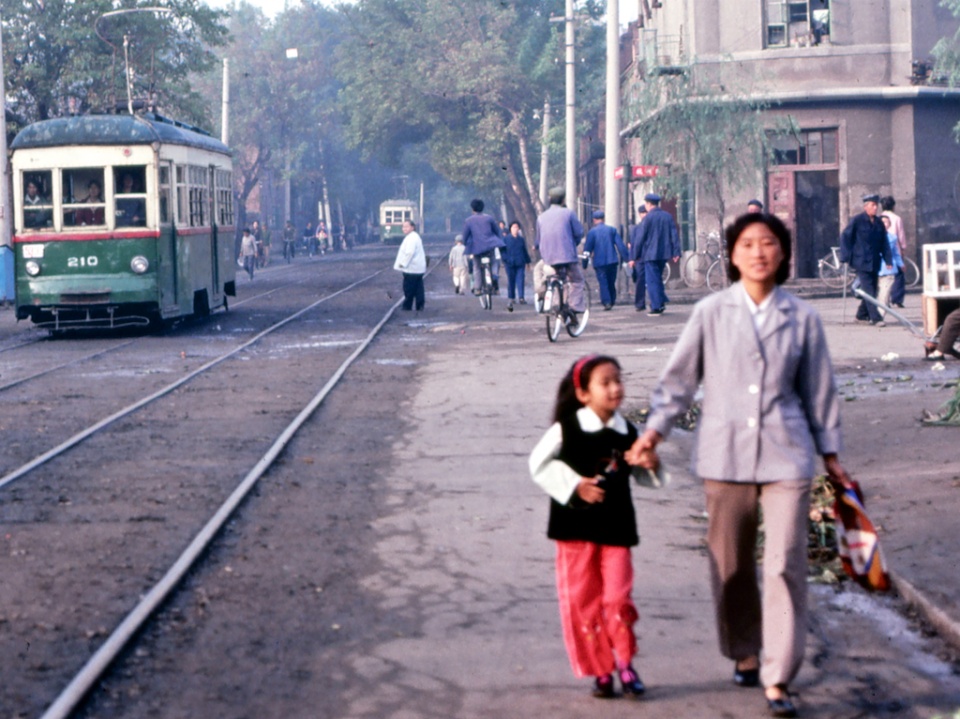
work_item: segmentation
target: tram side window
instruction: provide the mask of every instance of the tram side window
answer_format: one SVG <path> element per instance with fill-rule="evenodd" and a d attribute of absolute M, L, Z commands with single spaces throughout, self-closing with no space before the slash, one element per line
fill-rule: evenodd
<path fill-rule="evenodd" d="M 207 167 L 188 166 L 189 200 L 190 226 L 197 227 L 207 225 L 205 211 L 208 191 L 207 186 Z"/>
<path fill-rule="evenodd" d="M 123 166 L 114 168 L 115 215 L 117 227 L 146 226 L 146 195 L 145 190 L 146 166 Z"/>
<path fill-rule="evenodd" d="M 233 203 L 232 176 L 230 172 L 226 170 L 217 169 L 215 172 L 215 183 L 217 195 L 217 207 L 219 224 L 223 226 L 229 226 L 234 224 Z"/>
<path fill-rule="evenodd" d="M 189 216 L 187 199 L 186 166 L 176 166 L 175 170 L 176 176 L 177 220 L 178 224 L 187 225 Z"/>
<path fill-rule="evenodd" d="M 62 170 L 63 213 L 63 226 L 105 225 L 105 206 L 103 194 L 104 178 L 104 168 L 82 168 Z"/>
<path fill-rule="evenodd" d="M 159 168 L 159 181 L 158 185 L 159 203 L 159 222 L 162 224 L 167 224 L 171 222 L 170 209 L 170 194 L 171 186 L 170 169 L 168 165 L 161 165 Z"/>
<path fill-rule="evenodd" d="M 49 170 L 40 172 L 25 172 L 22 176 L 22 185 L 24 189 L 23 212 L 21 228 L 36 230 L 50 227 L 52 223 L 52 207 L 51 198 L 52 174 Z"/>

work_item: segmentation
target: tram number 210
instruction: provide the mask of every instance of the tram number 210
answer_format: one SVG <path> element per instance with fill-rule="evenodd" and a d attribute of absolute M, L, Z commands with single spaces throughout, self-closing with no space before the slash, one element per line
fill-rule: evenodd
<path fill-rule="evenodd" d="M 67 262 L 68 269 L 69 268 L 96 267 L 99 263 L 98 256 L 88 256 L 86 257 L 68 257 Z"/>

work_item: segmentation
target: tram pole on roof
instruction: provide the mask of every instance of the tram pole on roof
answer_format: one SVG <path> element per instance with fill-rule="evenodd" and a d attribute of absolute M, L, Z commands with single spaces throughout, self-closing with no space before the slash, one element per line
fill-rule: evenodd
<path fill-rule="evenodd" d="M 111 11 L 101 14 L 94 23 L 94 30 L 98 37 L 112 47 L 115 54 L 118 48 L 100 32 L 99 25 L 102 20 L 106 18 L 127 14 L 141 12 L 174 13 L 174 9 L 162 7 L 150 6 L 146 7 L 128 8 Z M 133 106 L 132 91 L 133 73 L 129 63 L 129 53 L 130 35 L 124 32 L 123 43 L 125 67 L 124 76 L 128 102 L 127 105 L 129 114 L 133 115 Z"/>

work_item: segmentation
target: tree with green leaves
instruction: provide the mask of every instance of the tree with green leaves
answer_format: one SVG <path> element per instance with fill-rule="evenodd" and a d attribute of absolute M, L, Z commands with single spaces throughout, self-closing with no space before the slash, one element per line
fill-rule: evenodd
<path fill-rule="evenodd" d="M 211 9 L 198 0 L 157 0 L 146 3 L 125 5 L 125 9 L 150 6 L 168 8 L 170 13 L 136 12 L 102 17 L 118 7 L 112 0 L 0 0 L 3 23 L 3 57 L 9 111 L 25 123 L 74 112 L 111 111 L 119 104 L 126 106 L 124 39 L 126 35 L 135 98 L 155 103 L 162 112 L 200 125 L 210 118 L 206 100 L 192 89 L 188 80 L 191 73 L 204 71 L 215 59 L 210 49 L 225 42 L 224 12 Z"/>
<path fill-rule="evenodd" d="M 658 178 L 658 187 L 668 195 L 678 196 L 691 179 L 695 180 L 698 191 L 714 202 L 718 229 L 722 229 L 726 213 L 725 197 L 761 177 L 771 152 L 771 136 L 784 130 L 782 122 L 764 115 L 772 103 L 751 95 L 750 91 L 705 82 L 689 67 L 675 73 L 648 74 L 635 80 L 629 88 L 624 104 L 624 123 L 641 142 L 643 163 L 660 166 L 662 174 Z"/>
<path fill-rule="evenodd" d="M 502 195 L 511 213 L 530 228 L 541 205 L 530 157 L 539 146 L 539 123 L 533 123 L 533 113 L 548 95 L 563 95 L 562 24 L 550 22 L 551 15 L 563 16 L 564 0 L 361 0 L 354 6 L 343 6 L 346 37 L 338 52 L 338 73 L 343 86 L 339 99 L 345 115 L 346 140 L 369 156 L 395 163 L 404 147 L 421 145 L 433 167 L 451 182 L 474 187 L 480 192 Z M 578 95 L 582 118 L 595 117 L 602 101 L 604 37 L 599 21 L 603 4 L 590 0 L 578 4 L 581 15 L 579 50 L 582 59 Z"/>

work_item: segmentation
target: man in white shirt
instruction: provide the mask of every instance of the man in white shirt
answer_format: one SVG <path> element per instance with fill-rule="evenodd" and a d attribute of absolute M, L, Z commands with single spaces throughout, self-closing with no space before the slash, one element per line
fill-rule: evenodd
<path fill-rule="evenodd" d="M 420 311 L 424 308 L 425 295 L 423 277 L 427 269 L 426 258 L 421 238 L 416 230 L 416 225 L 411 221 L 407 220 L 403 222 L 402 228 L 405 236 L 399 248 L 394 268 L 403 273 L 403 288 L 404 298 L 401 309 L 409 311 L 415 307 L 416 311 Z"/>

